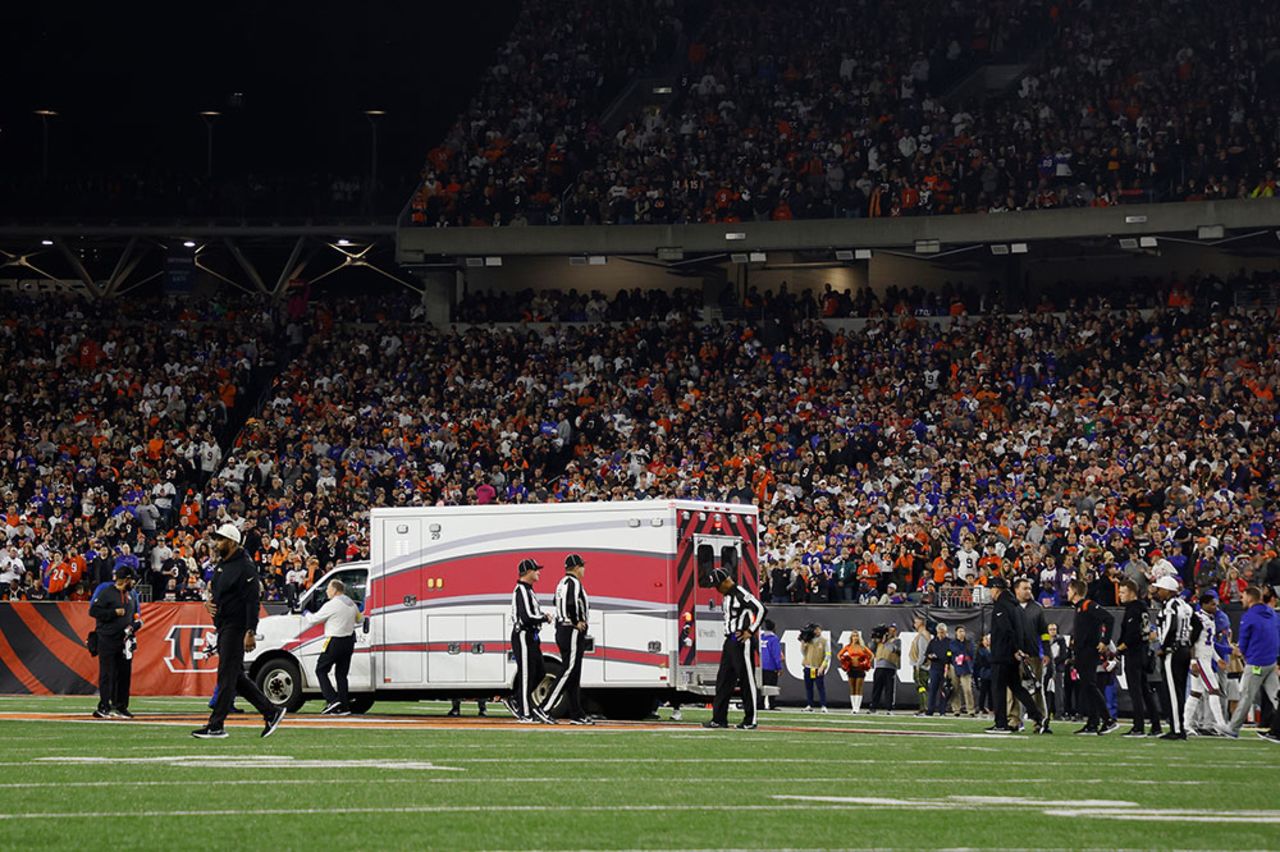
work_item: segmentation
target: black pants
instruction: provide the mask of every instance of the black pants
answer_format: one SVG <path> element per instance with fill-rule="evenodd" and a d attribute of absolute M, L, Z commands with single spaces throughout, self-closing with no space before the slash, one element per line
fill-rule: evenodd
<path fill-rule="evenodd" d="M 1185 734 L 1184 712 L 1191 653 L 1189 648 L 1180 648 L 1166 651 L 1163 657 L 1164 679 L 1165 687 L 1168 692 L 1168 703 L 1166 708 L 1169 724 L 1169 732 L 1177 734 Z"/>
<path fill-rule="evenodd" d="M 515 686 L 513 698 L 518 714 L 523 717 L 529 717 L 536 705 L 533 699 L 533 692 L 546 676 L 538 632 L 518 630 L 512 632 L 512 648 L 516 665 Z"/>
<path fill-rule="evenodd" d="M 131 677 L 131 661 L 124 657 L 124 643 L 122 638 L 104 639 L 100 637 L 98 650 L 99 672 L 99 699 L 98 709 L 104 713 L 114 709 L 127 709 Z"/>
<path fill-rule="evenodd" d="M 932 714 L 946 715 L 946 702 L 942 695 L 945 678 L 945 668 L 940 669 L 931 667 L 929 674 L 928 694 L 927 713 Z"/>
<path fill-rule="evenodd" d="M 992 675 L 994 723 L 996 727 L 1008 727 L 1008 703 L 1006 690 L 1012 691 L 1014 697 L 1018 699 L 1026 710 L 1028 717 L 1039 723 L 1041 719 L 1034 697 L 1022 686 L 1018 662 L 992 662 Z"/>
<path fill-rule="evenodd" d="M 1099 727 L 1103 722 L 1110 722 L 1110 713 L 1103 694 L 1098 684 L 1097 666 L 1099 661 L 1096 657 L 1081 656 L 1076 659 L 1076 668 L 1078 675 L 1078 687 L 1077 706 L 1078 712 L 1086 718 L 1086 725 L 1091 728 Z"/>
<path fill-rule="evenodd" d="M 1124 671 L 1133 710 L 1133 722 L 1135 729 L 1144 730 L 1149 719 L 1153 731 L 1160 728 L 1159 711 L 1154 692 L 1145 668 L 1147 654 L 1145 650 L 1134 652 L 1125 652 L 1124 657 Z"/>
<path fill-rule="evenodd" d="M 777 687 L 779 680 L 780 670 L 762 670 L 762 684 L 765 686 Z M 763 690 L 759 699 L 758 706 L 761 710 L 770 707 L 770 698 L 764 695 Z"/>
<path fill-rule="evenodd" d="M 882 667 L 873 670 L 873 684 L 871 700 L 868 709 L 892 710 L 895 704 L 896 692 L 897 670 L 892 668 Z"/>
<path fill-rule="evenodd" d="M 993 708 L 992 693 L 992 679 L 989 672 L 987 677 L 979 677 L 975 675 L 976 692 L 975 701 L 979 712 L 985 712 Z"/>
<path fill-rule="evenodd" d="M 712 720 L 727 726 L 729 705 L 735 688 L 740 689 L 744 714 L 743 724 L 756 724 L 757 693 L 752 642 L 743 643 L 732 637 L 726 637 L 723 644 L 721 658 L 717 675 Z"/>
<path fill-rule="evenodd" d="M 227 625 L 218 628 L 218 652 L 217 697 L 209 719 L 209 728 L 221 730 L 237 694 L 248 700 L 265 718 L 269 718 L 276 708 L 244 672 L 244 639 L 247 629 L 242 625 Z"/>
<path fill-rule="evenodd" d="M 345 705 L 349 702 L 348 686 L 348 674 L 355 645 L 355 635 L 343 637 L 329 637 L 317 662 L 316 674 L 322 694 L 327 706 L 336 702 Z M 330 682 L 329 675 L 330 670 L 334 670 L 337 687 L 336 691 Z"/>
<path fill-rule="evenodd" d="M 582 663 L 585 650 L 585 634 L 571 625 L 556 625 L 556 639 L 564 669 L 554 688 L 543 704 L 543 711 L 549 713 L 563 695 L 566 706 L 566 712 L 569 719 L 582 719 L 585 715 L 581 702 L 581 692 L 580 688 Z"/>

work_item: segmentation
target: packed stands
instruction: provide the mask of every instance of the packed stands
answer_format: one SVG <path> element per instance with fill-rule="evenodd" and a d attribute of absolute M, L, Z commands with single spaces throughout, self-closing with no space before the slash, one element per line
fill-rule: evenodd
<path fill-rule="evenodd" d="M 424 185 L 415 198 L 413 222 L 434 225 L 681 223 L 925 215 L 1111 205 L 1130 202 L 1274 197 L 1280 160 L 1275 103 L 1280 87 L 1280 22 L 1273 7 L 1237 0 L 1222 2 L 1043 2 L 1015 0 L 973 8 L 944 0 L 908 4 L 807 2 L 797 4 L 715 3 L 689 44 L 686 68 L 673 103 L 661 109 L 645 107 L 613 134 L 601 134 L 586 106 L 545 127 L 557 144 L 531 150 L 518 192 L 510 184 L 509 164 L 499 148 L 462 143 L 467 116 L 444 146 L 433 151 Z M 1035 60 L 1009 92 L 979 102 L 958 102 L 946 95 L 963 71 L 1014 53 Z M 486 131 L 506 144 L 510 131 Z"/>
<path fill-rule="evenodd" d="M 1104 603 L 1119 571 L 1178 572 L 1189 586 L 1218 588 L 1229 601 L 1275 557 L 1280 317 L 1230 308 L 1232 291 L 1259 281 L 1199 276 L 1178 283 L 1140 282 L 1128 308 L 1119 298 L 1079 297 L 1068 314 L 1048 300 L 1015 316 L 888 309 L 854 321 L 812 319 L 820 303 L 856 295 L 766 293 L 778 308 L 769 322 L 704 322 L 649 295 L 649 314 L 580 322 L 557 307 L 550 316 L 563 322 L 440 328 L 388 319 L 411 314 L 411 298 L 317 299 L 291 316 L 251 302 L 98 304 L 4 297 L 0 355 L 7 365 L 2 455 L 0 579 L 13 597 L 78 597 L 116 563 L 138 560 L 156 596 L 196 597 L 212 566 L 199 534 L 227 517 L 243 524 L 247 546 L 267 569 L 269 598 L 283 600 L 336 562 L 366 554 L 369 506 L 684 497 L 758 501 L 764 511 L 767 582 L 775 599 L 909 601 L 930 594 L 957 605 L 975 602 L 990 577 L 1028 572 L 1045 602 L 1060 603 L 1067 578 L 1090 577 Z M 275 374 L 258 407 L 247 388 Z M 563 295 L 549 305 L 582 305 Z"/>

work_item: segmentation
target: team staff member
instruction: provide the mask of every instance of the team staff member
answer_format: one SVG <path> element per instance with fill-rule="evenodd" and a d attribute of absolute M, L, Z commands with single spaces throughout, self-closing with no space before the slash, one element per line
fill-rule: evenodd
<path fill-rule="evenodd" d="M 344 716 L 349 714 L 348 674 L 355 645 L 355 626 L 364 619 L 359 607 L 345 594 L 345 585 L 341 580 L 335 579 L 330 581 L 326 589 L 328 600 L 316 613 L 303 615 L 304 626 L 323 622 L 325 641 L 324 648 L 318 660 L 315 672 L 326 704 L 322 714 Z M 337 683 L 336 692 L 329 678 L 329 670 L 334 670 Z"/>
<path fill-rule="evenodd" d="M 1003 578 L 995 578 L 988 583 L 993 603 L 990 648 L 993 694 L 994 725 L 985 730 L 989 733 L 1013 733 L 1008 724 L 1007 690 L 1011 690 L 1040 730 L 1044 723 L 1044 717 L 1040 716 L 1033 698 L 1022 685 L 1018 667 L 1026 655 L 1022 648 L 1026 645 L 1024 624 L 1021 613 Z"/>
<path fill-rule="evenodd" d="M 764 617 L 765 609 L 761 602 L 735 582 L 722 567 L 711 571 L 710 582 L 723 597 L 724 623 L 725 636 L 717 676 L 712 718 L 702 726 L 706 728 L 728 728 L 728 709 L 735 686 L 741 690 L 744 719 L 736 728 L 749 730 L 757 728 L 757 692 L 753 650 L 754 637 Z"/>
<path fill-rule="evenodd" d="M 1119 583 L 1118 598 L 1124 609 L 1116 651 L 1121 655 L 1133 711 L 1133 727 L 1123 735 L 1129 737 L 1147 737 L 1146 722 L 1150 717 L 1152 735 L 1159 735 L 1161 729 L 1155 695 L 1147 673 L 1148 643 L 1151 629 L 1147 604 L 1138 598 L 1138 586 L 1133 580 L 1127 579 Z"/>
<path fill-rule="evenodd" d="M 532 559 L 524 559 L 518 565 L 518 581 L 512 594 L 512 647 L 517 669 L 515 683 L 514 710 L 519 721 L 527 723 L 539 722 L 556 724 L 533 700 L 532 693 L 545 677 L 539 634 L 542 625 L 551 621 L 551 615 L 542 613 L 537 597 L 532 588 L 539 578 L 542 566 Z"/>
<path fill-rule="evenodd" d="M 1246 666 L 1241 683 L 1241 697 L 1228 723 L 1227 734 L 1237 737 L 1255 703 L 1259 701 L 1259 693 L 1265 694 L 1274 707 L 1280 699 L 1280 677 L 1277 673 L 1277 658 L 1280 654 L 1280 631 L 1277 627 L 1277 613 L 1263 599 L 1262 590 L 1256 586 L 1249 586 L 1244 590 L 1243 599 L 1245 610 L 1241 617 L 1238 650 L 1243 657 Z M 1277 723 L 1273 722 L 1268 734 L 1274 735 L 1277 731 Z M 1280 719 L 1280 710 L 1273 714 L 1274 719 Z"/>
<path fill-rule="evenodd" d="M 1160 645 L 1159 655 L 1163 665 L 1165 686 L 1168 691 L 1169 730 L 1160 739 L 1183 740 L 1187 738 L 1185 726 L 1185 699 L 1191 659 L 1191 648 L 1194 611 L 1179 595 L 1178 581 L 1167 575 L 1158 579 L 1152 586 L 1157 599 L 1162 602 L 1159 633 Z"/>
<path fill-rule="evenodd" d="M 263 738 L 271 735 L 285 717 L 287 708 L 274 706 L 244 672 L 244 653 L 255 649 L 261 590 L 257 567 L 241 547 L 243 537 L 235 524 L 223 523 L 212 536 L 211 546 L 219 560 L 211 584 L 211 598 L 204 605 L 213 618 L 218 637 L 217 699 L 206 726 L 191 733 L 196 738 L 225 738 L 224 722 L 237 695 L 245 697 L 264 717 Z"/>
<path fill-rule="evenodd" d="M 1013 590 L 1023 619 L 1024 630 L 1022 650 L 1026 653 L 1025 664 L 1029 668 L 1035 683 L 1035 688 L 1030 691 L 1044 720 L 1038 732 L 1042 734 L 1051 734 L 1049 708 L 1045 696 L 1045 667 L 1048 658 L 1045 643 L 1049 637 L 1048 627 L 1042 607 L 1034 601 L 1030 580 L 1022 576 L 1014 582 Z M 1011 700 L 1010 714 L 1020 719 L 1016 706 Z"/>
<path fill-rule="evenodd" d="M 137 613 L 137 605 L 130 591 L 133 572 L 129 566 L 121 566 L 114 571 L 115 583 L 97 591 L 90 605 L 90 613 L 96 620 L 99 668 L 99 705 L 92 715 L 96 718 L 132 718 L 127 710 L 131 663 L 126 654 L 126 644 Z"/>
<path fill-rule="evenodd" d="M 582 582 L 586 565 L 579 554 L 569 554 L 565 560 L 565 575 L 558 584 L 555 593 L 556 617 L 556 640 L 564 666 L 564 671 L 542 706 L 542 712 L 549 716 L 551 710 L 563 694 L 567 704 L 568 716 L 572 724 L 583 725 L 594 724 L 582 709 L 580 689 L 581 670 L 589 619 L 589 602 Z"/>
<path fill-rule="evenodd" d="M 1068 598 L 1076 610 L 1072 631 L 1073 643 L 1075 647 L 1075 662 L 1078 678 L 1078 708 L 1083 709 L 1087 717 L 1086 726 L 1074 733 L 1104 735 L 1117 730 L 1118 724 L 1111 715 L 1098 684 L 1098 668 L 1103 654 L 1107 649 L 1114 622 L 1110 614 L 1087 597 L 1088 586 L 1082 580 L 1072 580 L 1068 585 Z"/>

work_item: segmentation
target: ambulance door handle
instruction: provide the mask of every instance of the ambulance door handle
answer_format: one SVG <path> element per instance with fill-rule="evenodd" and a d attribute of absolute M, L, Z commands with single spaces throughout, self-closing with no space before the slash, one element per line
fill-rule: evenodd
<path fill-rule="evenodd" d="M 461 644 L 456 642 L 448 644 L 448 654 L 453 655 L 457 655 L 462 653 Z"/>
<path fill-rule="evenodd" d="M 485 647 L 483 643 L 474 643 L 471 647 L 471 654 L 481 654 L 485 653 Z"/>

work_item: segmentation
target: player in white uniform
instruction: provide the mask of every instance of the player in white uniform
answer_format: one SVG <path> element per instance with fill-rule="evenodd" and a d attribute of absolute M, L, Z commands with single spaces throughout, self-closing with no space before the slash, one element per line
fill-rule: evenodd
<path fill-rule="evenodd" d="M 1220 687 L 1215 665 L 1216 652 L 1214 646 L 1215 625 L 1213 616 L 1204 609 L 1206 601 L 1215 602 L 1211 595 L 1203 595 L 1200 599 L 1201 609 L 1195 612 L 1193 621 L 1190 670 L 1188 681 L 1189 685 L 1189 695 L 1185 704 L 1184 730 L 1191 734 L 1196 730 L 1195 719 L 1201 707 L 1206 708 L 1212 720 L 1211 730 L 1217 733 L 1224 733 L 1226 725 L 1219 699 Z"/>

